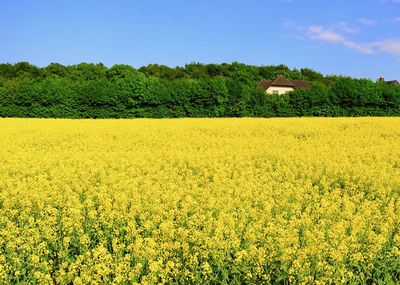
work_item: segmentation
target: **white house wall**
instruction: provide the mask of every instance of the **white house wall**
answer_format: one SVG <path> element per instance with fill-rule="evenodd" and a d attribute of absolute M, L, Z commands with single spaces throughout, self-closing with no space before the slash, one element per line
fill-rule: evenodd
<path fill-rule="evenodd" d="M 295 89 L 292 87 L 285 87 L 271 86 L 273 87 L 269 87 L 266 91 L 266 93 L 271 94 L 273 94 L 273 90 L 274 92 L 275 90 L 279 92 L 278 94 L 281 95 L 286 93 L 287 92 L 293 91 Z"/>

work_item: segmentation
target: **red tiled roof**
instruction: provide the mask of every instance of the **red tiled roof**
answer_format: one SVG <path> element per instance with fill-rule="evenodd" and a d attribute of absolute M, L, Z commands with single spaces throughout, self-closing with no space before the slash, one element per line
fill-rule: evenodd
<path fill-rule="evenodd" d="M 291 81 L 287 79 L 282 76 L 278 76 L 275 80 L 272 81 L 271 86 L 289 87 L 294 87 L 294 85 Z"/>
<path fill-rule="evenodd" d="M 272 80 L 262 80 L 258 83 L 258 87 L 262 88 L 262 89 L 266 90 L 271 86 Z"/>
<path fill-rule="evenodd" d="M 258 83 L 258 87 L 266 91 L 269 87 L 273 86 L 286 87 L 293 87 L 294 89 L 301 88 L 308 88 L 310 87 L 309 83 L 306 82 L 301 80 L 289 80 L 283 77 L 283 76 L 279 76 L 274 80 L 262 80 Z"/>
<path fill-rule="evenodd" d="M 310 84 L 304 81 L 300 80 L 291 80 L 291 81 L 296 89 L 299 88 L 309 88 L 310 86 Z"/>

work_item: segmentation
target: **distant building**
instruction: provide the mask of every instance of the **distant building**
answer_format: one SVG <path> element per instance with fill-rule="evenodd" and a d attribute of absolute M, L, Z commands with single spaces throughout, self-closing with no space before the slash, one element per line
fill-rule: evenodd
<path fill-rule="evenodd" d="M 258 85 L 258 87 L 262 89 L 268 94 L 274 94 L 278 95 L 285 94 L 299 88 L 309 88 L 310 86 L 307 82 L 300 80 L 289 80 L 282 76 L 278 76 L 276 79 L 272 80 L 261 80 Z"/>
<path fill-rule="evenodd" d="M 391 85 L 400 86 L 400 82 L 397 80 L 385 81 L 384 77 L 380 77 L 379 80 L 381 82 L 387 83 L 387 84 Z"/>

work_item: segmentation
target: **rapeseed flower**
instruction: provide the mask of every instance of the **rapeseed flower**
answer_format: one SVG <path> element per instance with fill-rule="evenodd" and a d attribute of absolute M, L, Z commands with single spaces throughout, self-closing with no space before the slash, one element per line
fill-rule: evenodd
<path fill-rule="evenodd" d="M 0 119 L 0 284 L 24 283 L 37 284 L 268 284 L 279 282 L 289 284 L 332 284 L 399 283 L 400 253 L 400 118 L 325 118 L 243 119 L 114 120 L 80 120 Z"/>

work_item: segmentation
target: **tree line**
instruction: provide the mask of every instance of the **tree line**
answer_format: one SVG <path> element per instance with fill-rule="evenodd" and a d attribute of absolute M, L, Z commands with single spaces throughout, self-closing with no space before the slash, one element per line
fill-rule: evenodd
<path fill-rule="evenodd" d="M 400 87 L 382 82 L 339 76 L 325 76 L 309 68 L 291 69 L 284 65 L 270 66 L 255 66 L 238 63 L 209 64 L 193 63 L 173 68 L 164 65 L 152 64 L 136 69 L 128 65 L 115 65 L 109 68 L 102 64 L 81 63 L 76 65 L 65 66 L 56 63 L 40 68 L 27 62 L 13 64 L 0 64 L 0 117 L 90 118 L 127 118 L 140 117 L 163 118 L 192 117 L 280 117 L 303 116 L 393 116 L 400 115 Z M 261 79 L 275 79 L 279 74 L 289 79 L 300 79 L 311 83 L 310 89 L 299 89 L 284 95 L 268 95 L 256 85 Z"/>

